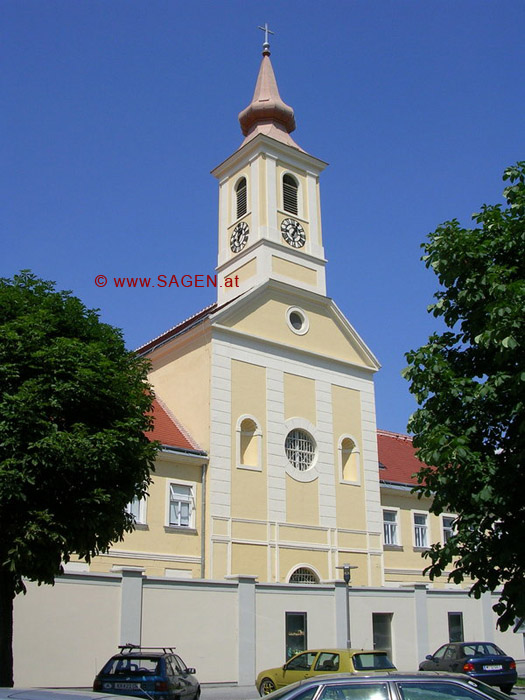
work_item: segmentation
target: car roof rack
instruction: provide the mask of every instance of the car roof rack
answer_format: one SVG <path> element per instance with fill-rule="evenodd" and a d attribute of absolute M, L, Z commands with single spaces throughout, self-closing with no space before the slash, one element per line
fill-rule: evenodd
<path fill-rule="evenodd" d="M 135 651 L 144 652 L 142 651 L 149 652 L 155 651 L 157 652 L 161 651 L 164 653 L 173 653 L 176 647 L 172 646 L 163 646 L 157 647 L 137 645 L 129 643 L 122 645 L 117 646 L 121 651 L 122 654 L 127 653 L 131 653 Z"/>

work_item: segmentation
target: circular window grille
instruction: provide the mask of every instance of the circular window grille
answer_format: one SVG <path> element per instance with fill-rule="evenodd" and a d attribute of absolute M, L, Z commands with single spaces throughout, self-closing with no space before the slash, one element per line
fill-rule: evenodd
<path fill-rule="evenodd" d="M 319 581 L 316 575 L 309 569 L 305 567 L 302 567 L 295 570 L 291 576 L 289 580 L 290 583 L 301 584 L 317 584 Z"/>
<path fill-rule="evenodd" d="M 294 429 L 287 435 L 285 443 L 285 449 L 287 457 L 292 466 L 300 471 L 305 471 L 311 467 L 315 456 L 316 448 L 315 443 L 311 435 L 305 431 L 300 429 Z"/>

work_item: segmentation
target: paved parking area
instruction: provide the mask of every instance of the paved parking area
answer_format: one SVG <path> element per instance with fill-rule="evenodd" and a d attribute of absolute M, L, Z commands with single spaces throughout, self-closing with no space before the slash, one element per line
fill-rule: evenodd
<path fill-rule="evenodd" d="M 255 685 L 247 686 L 232 686 L 213 684 L 207 685 L 201 685 L 201 700 L 249 700 L 259 697 Z"/>

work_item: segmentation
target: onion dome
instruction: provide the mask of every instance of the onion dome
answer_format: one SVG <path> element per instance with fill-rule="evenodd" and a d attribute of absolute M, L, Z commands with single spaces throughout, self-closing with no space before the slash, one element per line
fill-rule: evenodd
<path fill-rule="evenodd" d="M 275 139 L 302 151 L 289 134 L 294 131 L 296 127 L 293 109 L 281 100 L 270 58 L 269 45 L 267 41 L 263 45 L 263 56 L 252 101 L 239 115 L 239 120 L 242 132 L 245 137 L 243 145 L 260 133 Z"/>

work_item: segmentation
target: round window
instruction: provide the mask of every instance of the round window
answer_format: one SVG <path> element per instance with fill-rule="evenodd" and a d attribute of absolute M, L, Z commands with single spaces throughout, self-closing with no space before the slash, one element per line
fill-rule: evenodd
<path fill-rule="evenodd" d="M 292 307 L 287 310 L 287 322 L 290 329 L 295 333 L 300 335 L 304 334 L 308 331 L 309 327 L 309 322 L 307 317 L 305 313 L 300 309 L 296 307 Z"/>
<path fill-rule="evenodd" d="M 288 460 L 293 467 L 300 471 L 306 471 L 312 466 L 316 453 L 316 445 L 312 435 L 301 429 L 294 429 L 288 433 L 285 443 L 285 449 Z"/>

